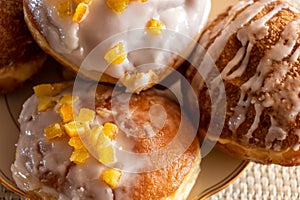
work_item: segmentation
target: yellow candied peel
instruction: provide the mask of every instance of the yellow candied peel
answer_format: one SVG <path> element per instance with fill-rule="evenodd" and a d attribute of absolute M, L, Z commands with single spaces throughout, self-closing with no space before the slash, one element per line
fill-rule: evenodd
<path fill-rule="evenodd" d="M 163 22 L 159 20 L 155 19 L 151 18 L 153 19 L 151 19 L 147 22 L 146 27 L 147 32 L 153 35 L 160 35 L 163 31 L 165 28 L 165 26 Z"/>
<path fill-rule="evenodd" d="M 55 105 L 55 102 L 53 98 L 51 97 L 43 96 L 45 97 L 39 97 L 38 99 L 38 103 L 37 108 L 38 112 L 43 112 L 47 110 Z"/>
<path fill-rule="evenodd" d="M 121 14 L 128 6 L 130 2 L 141 2 L 143 3 L 147 1 L 148 0 L 106 0 L 107 7 L 114 12 L 118 14 Z"/>
<path fill-rule="evenodd" d="M 59 109 L 61 117 L 64 123 L 67 123 L 74 120 L 74 110 L 72 105 L 63 104 L 60 108 L 60 111 Z"/>
<path fill-rule="evenodd" d="M 53 124 L 45 128 L 44 131 L 45 135 L 48 140 L 51 140 L 62 137 L 64 134 L 64 132 L 59 123 L 54 123 L 56 124 Z"/>
<path fill-rule="evenodd" d="M 120 64 L 124 62 L 127 58 L 127 53 L 126 55 L 124 44 L 121 42 L 120 42 L 107 51 L 104 57 L 104 59 L 108 62 L 106 63 L 113 64 Z"/>
<path fill-rule="evenodd" d="M 119 14 L 121 13 L 128 7 L 130 0 L 106 0 L 107 7 L 113 11 Z"/>
<path fill-rule="evenodd" d="M 74 96 L 70 94 L 65 94 L 60 100 L 60 104 L 67 104 L 71 105 L 75 103 L 77 100 L 78 102 L 79 97 L 78 96 Z"/>
<path fill-rule="evenodd" d="M 82 123 L 91 124 L 93 121 L 95 117 L 96 113 L 95 111 L 87 108 L 81 108 L 78 115 L 75 117 L 75 121 Z"/>
<path fill-rule="evenodd" d="M 84 164 L 90 156 L 89 152 L 84 148 L 80 148 L 80 149 L 75 148 L 70 158 L 70 162 L 71 161 L 77 164 Z"/>
<path fill-rule="evenodd" d="M 117 188 L 119 186 L 119 182 L 121 178 L 122 174 L 123 173 L 119 170 L 115 169 L 107 169 L 105 170 L 104 170 L 102 174 L 100 179 L 105 183 L 111 187 L 112 188 Z"/>
<path fill-rule="evenodd" d="M 102 131 L 103 133 L 104 134 L 112 140 L 115 139 L 116 135 L 118 131 L 118 126 L 116 124 L 110 123 L 105 123 Z"/>
<path fill-rule="evenodd" d="M 79 23 L 83 21 L 87 15 L 89 11 L 89 7 L 88 4 L 82 2 L 78 4 L 75 10 L 75 13 L 74 13 L 72 18 L 73 22 Z"/>
<path fill-rule="evenodd" d="M 80 149 L 84 148 L 84 145 L 79 137 L 71 137 L 69 140 L 68 144 L 73 147 L 75 148 L 73 149 Z"/>
<path fill-rule="evenodd" d="M 79 135 L 83 135 L 86 131 L 87 127 L 86 125 L 76 121 L 72 121 L 66 124 L 64 124 L 64 128 L 66 133 L 71 137 L 79 137 Z"/>
<path fill-rule="evenodd" d="M 98 161 L 103 164 L 106 165 L 113 163 L 116 161 L 115 155 L 115 151 L 113 145 L 111 144 L 107 145 L 109 146 L 103 147 L 98 147 L 97 150 L 98 157 Z"/>
<path fill-rule="evenodd" d="M 34 86 L 33 89 L 35 94 L 37 98 L 47 96 L 52 96 L 53 94 L 54 89 L 52 85 L 53 84 L 42 84 L 40 85 Z"/>

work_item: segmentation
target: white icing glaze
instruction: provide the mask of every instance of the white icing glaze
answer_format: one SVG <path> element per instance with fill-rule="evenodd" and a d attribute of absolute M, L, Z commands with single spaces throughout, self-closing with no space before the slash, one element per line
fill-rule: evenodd
<path fill-rule="evenodd" d="M 246 119 L 246 115 L 251 105 L 253 105 L 255 112 L 254 120 L 245 137 L 246 143 L 253 137 L 253 132 L 259 127 L 260 119 L 264 109 L 272 107 L 275 111 L 270 115 L 271 125 L 265 139 L 265 144 L 267 148 L 273 148 L 276 150 L 281 150 L 279 145 L 272 147 L 272 143 L 276 140 L 281 141 L 286 139 L 287 135 L 287 122 L 294 122 L 300 111 L 300 103 L 298 95 L 300 91 L 300 82 L 299 77 L 295 78 L 288 75 L 292 70 L 292 65 L 299 59 L 300 51 L 299 47 L 294 51 L 299 39 L 300 22 L 300 18 L 293 20 L 285 26 L 280 38 L 275 45 L 270 48 L 260 61 L 256 69 L 256 73 L 244 83 L 240 86 L 240 97 L 237 105 L 231 108 L 228 124 L 229 129 L 235 134 L 237 130 Z M 230 37 L 236 33 L 237 39 L 241 42 L 242 46 L 221 72 L 223 80 L 228 81 L 242 76 L 248 66 L 250 54 L 256 42 L 268 36 L 270 27 L 265 23 L 276 18 L 277 13 L 284 9 L 289 9 L 296 13 L 300 13 L 300 11 L 285 2 L 281 2 L 265 15 L 255 20 L 253 18 L 270 3 L 277 0 L 261 0 L 256 2 L 250 1 L 241 1 L 228 11 L 229 15 L 227 16 L 217 25 L 213 29 L 205 31 L 201 37 L 200 42 L 208 50 L 204 56 L 200 56 L 203 60 L 200 65 L 200 69 L 205 68 L 211 61 L 216 62 L 219 58 L 225 47 Z M 206 77 L 210 75 L 211 71 L 207 68 L 202 76 Z M 203 79 L 197 87 L 198 92 L 203 84 Z M 291 63 L 283 61 L 286 57 Z M 209 44 L 212 38 L 215 38 L 212 44 Z M 273 76 L 266 76 L 270 74 L 271 72 Z M 199 55 L 203 55 L 202 51 Z"/>
<path fill-rule="evenodd" d="M 122 40 L 126 42 L 125 48 L 132 49 L 131 47 L 136 47 L 138 43 L 142 43 L 144 47 L 150 47 L 154 46 L 160 49 L 178 52 L 183 54 L 194 39 L 198 36 L 208 17 L 210 9 L 210 0 L 166 0 L 162 1 L 158 0 L 149 0 L 145 2 L 134 1 L 129 3 L 129 6 L 121 14 L 117 14 L 108 8 L 105 0 L 92 0 L 89 7 L 89 12 L 86 18 L 79 24 L 73 23 L 71 17 L 64 18 L 60 18 L 55 9 L 54 1 L 46 0 L 35 0 L 30 2 L 30 9 L 39 25 L 42 33 L 47 39 L 53 49 L 64 56 L 79 67 L 86 57 L 97 45 L 120 33 L 121 37 L 108 42 L 105 46 L 106 48 L 99 52 L 96 58 L 99 60 L 96 65 L 85 66 L 85 70 L 94 70 L 98 72 L 102 72 L 108 68 L 107 74 L 117 78 L 123 77 L 127 73 L 134 73 L 136 67 L 146 63 L 154 63 L 153 66 L 171 66 L 177 56 L 160 50 L 156 50 L 150 51 L 145 49 L 135 52 L 129 53 L 127 59 L 124 63 L 117 65 L 111 65 L 107 68 L 107 64 L 104 60 L 104 53 L 115 44 Z M 146 33 L 145 28 L 146 24 L 151 18 L 160 19 L 165 25 L 166 29 L 184 36 L 191 39 L 188 41 L 183 39 L 179 36 L 173 36 L 165 37 L 163 42 L 159 36 L 153 36 Z M 137 34 L 134 34 L 130 31 L 139 29 L 143 30 Z"/>
<path fill-rule="evenodd" d="M 71 146 L 68 145 L 68 138 L 52 142 L 49 142 L 44 135 L 44 128 L 61 120 L 59 114 L 52 109 L 38 114 L 36 113 L 37 99 L 33 96 L 27 100 L 20 115 L 19 121 L 21 125 L 21 132 L 17 148 L 16 159 L 12 167 L 13 176 L 19 188 L 25 191 L 38 191 L 42 193 L 49 194 L 57 199 L 113 199 L 112 189 L 100 181 L 99 178 L 104 166 L 100 164 L 93 158 L 89 158 L 86 164 L 82 165 L 77 165 L 71 166 L 69 159 L 73 150 Z M 39 179 L 40 176 L 44 173 L 50 173 L 56 175 L 60 182 L 61 191 L 56 190 L 48 185 L 43 185 Z M 81 99 L 75 106 L 79 108 L 87 104 Z M 71 90 L 66 91 L 70 93 L 73 91 Z M 51 179 L 51 177 L 47 177 L 47 179 Z"/>

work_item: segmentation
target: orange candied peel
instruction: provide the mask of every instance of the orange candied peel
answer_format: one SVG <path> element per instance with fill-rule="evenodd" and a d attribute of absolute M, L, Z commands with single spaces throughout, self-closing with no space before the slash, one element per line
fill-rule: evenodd
<path fill-rule="evenodd" d="M 74 117 L 73 114 L 74 116 L 74 110 L 72 105 L 63 104 L 60 108 L 60 111 L 59 109 L 61 117 L 64 123 L 69 123 L 67 122 L 73 121 Z"/>
<path fill-rule="evenodd" d="M 44 129 L 45 135 L 48 140 L 51 140 L 62 137 L 64 134 L 64 132 L 59 123 L 54 123 L 56 124 L 53 124 L 49 126 Z"/>
<path fill-rule="evenodd" d="M 89 5 L 85 3 L 81 2 L 83 3 L 79 3 L 76 8 L 75 11 L 74 15 L 73 13 L 73 19 L 72 17 L 73 22 L 75 22 L 79 23 L 83 21 L 87 15 L 89 11 Z"/>
<path fill-rule="evenodd" d="M 50 97 L 44 96 L 46 97 L 42 97 L 38 98 L 38 103 L 37 108 L 38 112 L 43 112 L 45 111 L 53 106 L 54 106 L 55 102 L 53 98 L 51 97 Z"/>
<path fill-rule="evenodd" d="M 80 149 L 84 148 L 84 146 L 80 138 L 78 137 L 71 137 L 69 140 L 68 144 L 73 147 L 75 148 L 73 149 Z"/>
<path fill-rule="evenodd" d="M 70 94 L 65 94 L 60 100 L 60 104 L 68 104 L 70 105 L 76 102 L 79 98 L 78 96 L 74 96 Z"/>
<path fill-rule="evenodd" d="M 130 0 L 107 0 L 106 3 L 108 8 L 115 12 L 119 14 L 121 13 L 128 7 Z"/>
<path fill-rule="evenodd" d="M 64 128 L 66 133 L 71 137 L 78 137 L 80 135 L 84 134 L 87 128 L 86 125 L 76 121 L 72 121 L 66 124 L 64 124 Z"/>
<path fill-rule="evenodd" d="M 80 149 L 75 148 L 70 158 L 70 162 L 71 161 L 77 164 L 84 164 L 90 156 L 89 152 L 84 148 L 80 148 Z"/>
<path fill-rule="evenodd" d="M 87 108 L 81 108 L 78 115 L 75 117 L 75 121 L 82 123 L 89 124 L 91 124 L 93 121 L 95 117 L 95 113 L 96 113 L 95 111 Z"/>
<path fill-rule="evenodd" d="M 105 170 L 104 170 L 101 176 L 102 181 L 108 185 L 112 188 L 117 188 L 119 184 L 120 178 L 121 180 L 122 172 L 120 170 L 114 169 L 107 169 Z"/>
<path fill-rule="evenodd" d="M 153 35 L 160 35 L 163 31 L 165 29 L 165 25 L 160 20 L 154 19 L 153 18 L 151 19 L 147 22 L 146 27 L 147 32 Z"/>
<path fill-rule="evenodd" d="M 113 64 L 120 64 L 126 60 L 127 56 L 125 51 L 124 44 L 121 42 L 120 42 L 107 51 L 104 57 L 104 59 L 108 62 L 106 63 Z"/>
<path fill-rule="evenodd" d="M 118 126 L 116 124 L 110 123 L 105 123 L 102 131 L 103 133 L 104 134 L 109 138 L 112 140 L 115 139 L 116 135 L 118 131 Z"/>
<path fill-rule="evenodd" d="M 68 84 L 60 83 L 56 83 L 54 84 L 42 84 L 34 86 L 33 89 L 36 96 L 37 97 L 50 96 L 54 96 L 58 94 L 68 87 L 70 86 Z"/>
<path fill-rule="evenodd" d="M 130 2 L 145 2 L 148 0 L 106 0 L 107 7 L 113 11 L 118 14 L 122 13 L 128 6 Z"/>
<path fill-rule="evenodd" d="M 116 161 L 115 155 L 115 151 L 113 146 L 110 142 L 110 144 L 104 147 L 97 146 L 98 161 L 103 164 L 106 165 L 113 163 Z"/>

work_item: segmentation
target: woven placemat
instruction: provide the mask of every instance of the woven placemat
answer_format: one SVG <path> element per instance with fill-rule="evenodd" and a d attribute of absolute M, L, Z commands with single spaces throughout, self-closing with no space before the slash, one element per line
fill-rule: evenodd
<path fill-rule="evenodd" d="M 300 167 L 283 167 L 275 165 L 263 165 L 251 163 L 247 169 L 236 181 L 226 188 L 209 198 L 209 200 L 250 200 L 254 199 L 261 200 L 296 200 L 300 199 Z M 21 199 L 15 194 L 9 191 L 0 185 L 0 200 L 17 200 Z"/>
<path fill-rule="evenodd" d="M 20 197 L 16 194 L 8 190 L 3 186 L 0 183 L 0 200 L 24 200 L 24 199 Z"/>
<path fill-rule="evenodd" d="M 283 167 L 276 165 L 263 165 L 251 163 L 248 168 L 235 182 L 225 189 L 216 194 L 209 198 L 209 200 L 235 200 L 239 199 L 244 200 L 250 200 L 254 199 L 261 200 L 300 200 L 300 167 Z"/>

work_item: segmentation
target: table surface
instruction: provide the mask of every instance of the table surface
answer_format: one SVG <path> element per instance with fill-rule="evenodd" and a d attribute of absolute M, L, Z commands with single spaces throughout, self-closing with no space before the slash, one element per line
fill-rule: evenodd
<path fill-rule="evenodd" d="M 224 189 L 215 194 L 208 199 L 211 200 L 232 200 L 236 200 L 240 199 L 244 200 L 253 199 L 265 200 L 269 199 L 284 200 L 296 200 L 300 199 L 300 167 L 283 167 L 276 165 L 262 165 L 254 163 L 250 163 L 249 167 L 245 171 L 236 181 Z M 0 185 L 0 200 L 13 200 L 20 199 L 17 195 L 9 191 Z"/>

